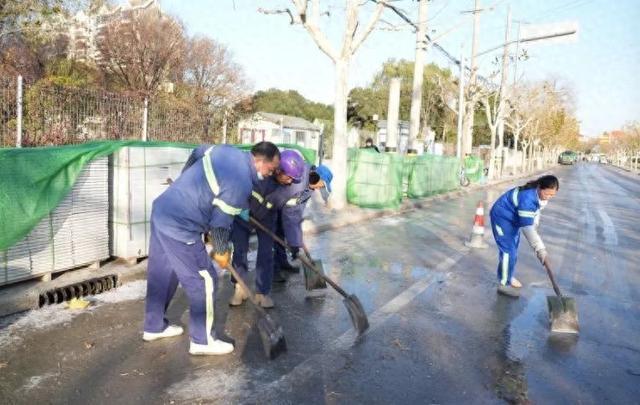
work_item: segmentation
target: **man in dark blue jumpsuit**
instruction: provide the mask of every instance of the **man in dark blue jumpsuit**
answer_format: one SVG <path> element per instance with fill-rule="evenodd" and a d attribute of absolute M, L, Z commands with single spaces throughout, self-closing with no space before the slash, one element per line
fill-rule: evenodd
<path fill-rule="evenodd" d="M 180 282 L 190 301 L 190 318 L 189 331 L 191 340 L 189 352 L 195 355 L 225 354 L 233 351 L 233 345 L 216 338 L 214 328 L 214 306 L 217 275 L 203 242 L 202 235 L 210 232 L 213 245 L 212 257 L 221 268 L 227 268 L 231 258 L 229 239 L 231 225 L 235 216 L 248 209 L 252 188 L 260 179 L 271 175 L 279 163 L 279 151 L 273 143 L 260 142 L 248 153 L 226 145 L 202 147 L 194 151 L 180 177 L 152 203 L 151 231 L 146 302 L 143 340 L 148 341 L 183 334 L 180 326 L 169 324 L 166 318 L 166 310 Z"/>
<path fill-rule="evenodd" d="M 250 206 L 251 215 L 269 229 L 274 231 L 278 205 L 278 201 L 274 201 L 274 195 L 289 195 L 289 190 L 302 181 L 308 174 L 308 167 L 299 153 L 293 150 L 286 150 L 281 153 L 280 165 L 276 172 L 277 181 L 272 180 L 260 182 L 253 190 Z M 270 235 L 259 229 L 255 229 L 258 240 L 258 251 L 256 265 L 256 299 L 263 308 L 273 308 L 274 304 L 270 294 L 273 275 L 273 246 L 274 242 Z M 233 262 L 234 266 L 244 278 L 248 271 L 248 262 L 247 257 L 250 233 L 253 227 L 241 219 L 235 219 L 232 231 L 232 239 L 234 247 Z M 230 301 L 231 306 L 241 305 L 247 297 L 242 288 L 236 284 L 235 292 Z"/>

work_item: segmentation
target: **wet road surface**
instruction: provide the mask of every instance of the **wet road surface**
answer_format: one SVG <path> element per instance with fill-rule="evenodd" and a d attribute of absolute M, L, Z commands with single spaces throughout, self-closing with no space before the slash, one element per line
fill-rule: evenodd
<path fill-rule="evenodd" d="M 585 164 L 554 169 L 561 180 L 560 192 L 544 211 L 540 229 L 563 293 L 576 298 L 581 329 L 579 338 L 550 335 L 545 295 L 553 294 L 545 273 L 524 241 L 521 245 L 516 275 L 525 285 L 518 301 L 495 294 L 496 249 L 487 222 L 487 250 L 470 250 L 462 244 L 469 235 L 477 200 L 492 202 L 511 185 L 505 184 L 455 198 L 432 201 L 422 210 L 374 220 L 307 238 L 313 254 L 324 261 L 327 272 L 348 291 L 357 294 L 369 316 L 371 329 L 357 340 L 340 297 L 330 289 L 310 296 L 304 289 L 302 275 L 291 276 L 287 286 L 275 286 L 273 296 L 277 307 L 270 313 L 284 328 L 290 351 L 272 362 L 264 358 L 250 305 L 231 309 L 226 305 L 231 293 L 227 276 L 221 280 L 216 316 L 217 328 L 235 339 L 236 352 L 222 357 L 192 357 L 188 355 L 188 335 L 144 344 L 141 339 L 144 285 L 143 279 L 99 295 L 92 309 L 73 313 L 59 305 L 0 320 L 0 396 L 2 403 L 326 403 L 567 403 L 640 403 L 640 180 L 605 166 Z M 170 320 L 188 325 L 187 299 L 180 289 L 169 310 Z"/>

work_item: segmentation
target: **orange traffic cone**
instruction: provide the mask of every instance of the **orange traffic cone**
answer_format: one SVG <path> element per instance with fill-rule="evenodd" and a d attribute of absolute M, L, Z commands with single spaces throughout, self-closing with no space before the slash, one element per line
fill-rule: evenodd
<path fill-rule="evenodd" d="M 476 210 L 472 232 L 469 240 L 465 241 L 465 245 L 472 248 L 487 248 L 487 244 L 483 242 L 484 232 L 484 205 L 483 201 L 479 201 Z"/>

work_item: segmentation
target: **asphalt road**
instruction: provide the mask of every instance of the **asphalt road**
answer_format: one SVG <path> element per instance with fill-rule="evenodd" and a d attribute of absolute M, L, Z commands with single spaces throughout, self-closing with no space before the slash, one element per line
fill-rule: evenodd
<path fill-rule="evenodd" d="M 251 306 L 230 309 L 226 304 L 231 292 L 227 278 L 222 281 L 217 308 L 217 327 L 235 340 L 236 352 L 222 357 L 189 357 L 187 335 L 145 344 L 141 339 L 144 281 L 137 281 L 100 296 L 89 310 L 74 312 L 59 305 L 0 320 L 0 402 L 5 403 L 329 403 L 505 403 L 640 403 L 640 179 L 594 163 L 553 169 L 562 181 L 559 193 L 544 211 L 541 228 L 560 286 L 577 301 L 581 333 L 578 337 L 555 336 L 549 330 L 545 295 L 553 294 L 545 273 L 523 240 L 516 274 L 524 285 L 521 299 L 515 300 L 496 295 L 496 249 L 487 225 L 487 250 L 470 250 L 462 244 L 469 235 L 477 200 L 492 202 L 511 185 L 505 184 L 451 199 L 430 202 L 424 209 L 316 235 L 307 239 L 314 255 L 323 260 L 331 277 L 360 298 L 369 316 L 371 329 L 357 340 L 340 297 L 330 289 L 310 296 L 304 291 L 302 275 L 293 275 L 286 286 L 276 287 L 273 294 L 277 307 L 271 312 L 284 328 L 290 351 L 272 362 L 264 359 Z M 172 321 L 188 325 L 187 300 L 180 289 L 168 313 Z"/>

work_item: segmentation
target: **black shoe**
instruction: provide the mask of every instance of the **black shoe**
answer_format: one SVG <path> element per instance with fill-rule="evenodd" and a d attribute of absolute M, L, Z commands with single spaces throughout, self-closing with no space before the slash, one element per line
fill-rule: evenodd
<path fill-rule="evenodd" d="M 294 274 L 298 274 L 300 269 L 298 268 L 300 267 L 292 266 L 290 263 L 286 262 L 280 266 L 280 270 L 283 271 Z"/>
<path fill-rule="evenodd" d="M 284 283 L 288 280 L 287 279 L 282 273 L 283 272 L 276 272 L 274 274 L 272 282 L 275 283 Z"/>

